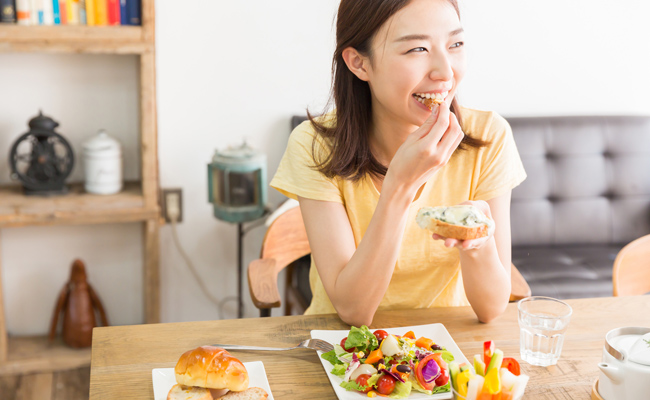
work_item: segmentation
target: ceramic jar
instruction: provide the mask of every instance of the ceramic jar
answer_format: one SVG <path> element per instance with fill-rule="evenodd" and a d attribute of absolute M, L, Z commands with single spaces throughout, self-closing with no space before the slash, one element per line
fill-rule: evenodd
<path fill-rule="evenodd" d="M 598 391 L 604 400 L 635 400 L 646 399 L 650 397 L 650 328 L 644 327 L 625 327 L 611 330 L 606 336 L 602 362 L 598 364 L 600 371 L 598 386 Z"/>
<path fill-rule="evenodd" d="M 105 130 L 101 130 L 95 136 L 83 143 L 83 153 L 85 184 L 85 190 L 90 193 L 108 195 L 118 193 L 122 188 L 123 183 L 122 162 L 122 150 L 120 142 L 110 136 Z"/>

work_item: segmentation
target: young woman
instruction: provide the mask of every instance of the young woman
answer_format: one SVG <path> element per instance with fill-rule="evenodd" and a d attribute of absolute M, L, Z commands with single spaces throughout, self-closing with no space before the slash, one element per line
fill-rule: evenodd
<path fill-rule="evenodd" d="M 471 305 L 480 321 L 488 323 L 504 311 L 510 295 L 511 240 L 509 215 L 511 190 L 526 178 L 508 123 L 495 113 L 461 108 L 454 97 L 465 72 L 464 38 L 456 0 L 341 0 L 337 19 L 337 47 L 334 54 L 332 95 L 336 109 L 318 118 L 312 118 L 295 129 L 271 186 L 299 201 L 312 252 L 310 278 L 313 300 L 306 314 L 337 313 L 344 322 L 355 326 L 370 325 L 376 310 Z M 429 234 L 415 223 L 415 216 L 420 207 L 472 203 L 495 221 L 496 229 L 489 237 L 462 242 Z M 435 95 L 445 100 L 431 112 L 420 100 Z"/>

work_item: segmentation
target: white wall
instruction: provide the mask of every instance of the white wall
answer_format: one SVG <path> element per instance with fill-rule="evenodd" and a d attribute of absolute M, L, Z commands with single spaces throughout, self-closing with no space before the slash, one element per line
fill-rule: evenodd
<path fill-rule="evenodd" d="M 302 114 L 308 105 L 318 112 L 325 103 L 329 89 L 334 14 L 339 0 L 299 0 L 231 2 L 187 0 L 183 6 L 193 10 L 193 18 L 186 18 L 175 2 L 157 1 L 157 64 L 161 187 L 182 187 L 184 195 L 184 221 L 177 227 L 185 249 L 217 298 L 236 294 L 236 226 L 215 220 L 207 200 L 206 166 L 215 149 L 238 143 L 243 139 L 268 153 L 269 177 L 274 173 L 286 143 L 291 115 Z M 650 3 L 636 0 L 548 0 L 543 2 L 460 0 L 471 67 L 461 90 L 461 102 L 468 106 L 495 110 L 505 115 L 650 114 L 650 42 Z M 14 334 L 45 333 L 57 294 L 66 279 L 71 261 L 77 256 L 87 261 L 91 283 L 96 287 L 115 325 L 141 322 L 141 227 L 137 224 L 80 227 L 16 228 L 2 230 L 2 276 L 9 331 Z M 81 141 L 99 127 L 106 127 L 123 141 L 127 150 L 126 173 L 130 178 L 139 176 L 136 135 L 137 125 L 137 59 L 126 56 L 0 55 L 0 75 L 4 76 L 0 100 L 0 154 L 6 154 L 13 139 L 26 130 L 26 121 L 41 107 L 61 123 L 60 131 L 78 148 Z M 161 230 L 162 316 L 164 322 L 218 319 L 217 308 L 202 295 L 172 243 L 169 225 Z M 246 264 L 256 257 L 264 231 L 256 228 L 245 238 Z M 7 162 L 0 162 L 0 184 L 8 181 Z M 246 293 L 246 317 L 257 315 Z M 270 203 L 275 206 L 282 197 L 270 190 Z M 227 303 L 226 318 L 234 317 L 234 303 Z M 74 180 L 81 179 L 81 169 L 75 169 Z"/>

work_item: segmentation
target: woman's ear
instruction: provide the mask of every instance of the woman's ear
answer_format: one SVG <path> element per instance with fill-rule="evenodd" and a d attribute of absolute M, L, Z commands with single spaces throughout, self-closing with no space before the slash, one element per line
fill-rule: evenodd
<path fill-rule="evenodd" d="M 369 59 L 361 55 L 357 50 L 352 47 L 349 47 L 344 49 L 342 53 L 342 57 L 346 65 L 350 71 L 363 81 L 369 81 L 368 67 L 369 63 Z"/>

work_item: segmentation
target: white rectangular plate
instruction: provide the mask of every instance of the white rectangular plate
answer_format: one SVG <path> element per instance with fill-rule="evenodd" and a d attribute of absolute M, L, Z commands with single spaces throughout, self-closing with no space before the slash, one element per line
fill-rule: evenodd
<path fill-rule="evenodd" d="M 470 365 L 468 361 L 443 325 L 444 324 L 434 324 L 393 328 L 385 328 L 369 329 L 373 332 L 378 329 L 382 329 L 390 334 L 403 335 L 409 331 L 413 331 L 416 338 L 423 337 L 429 338 L 452 353 L 455 359 L 459 363 L 466 363 Z M 362 398 L 367 398 L 366 394 L 353 391 L 349 391 L 341 387 L 342 377 L 337 376 L 330 373 L 333 367 L 331 363 L 325 360 L 320 357 L 321 353 L 319 351 L 319 357 L 336 394 L 340 400 L 358 400 Z M 321 339 L 333 344 L 340 344 L 341 340 L 349 334 L 349 330 L 311 330 L 311 337 Z M 408 399 L 452 399 L 451 392 L 435 394 L 430 396 L 420 392 L 412 391 Z"/>
<path fill-rule="evenodd" d="M 160 368 L 152 370 L 152 376 L 154 395 L 154 400 L 166 400 L 169 391 L 176 382 L 174 368 Z M 259 387 L 265 390 L 268 394 L 268 400 L 273 400 L 273 396 L 270 389 L 263 363 L 260 361 L 256 361 L 252 362 L 247 362 L 243 363 L 249 375 L 249 387 Z"/>

